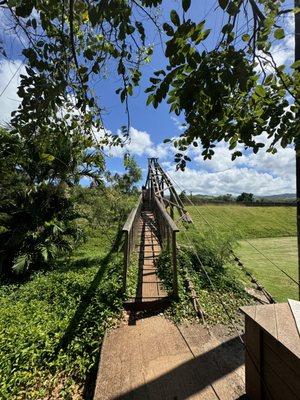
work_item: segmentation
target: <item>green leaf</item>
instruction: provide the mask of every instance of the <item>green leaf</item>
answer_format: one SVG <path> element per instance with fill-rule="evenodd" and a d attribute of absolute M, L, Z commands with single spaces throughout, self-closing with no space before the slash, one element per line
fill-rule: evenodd
<path fill-rule="evenodd" d="M 256 94 L 261 97 L 265 97 L 266 96 L 266 92 L 263 86 L 262 85 L 258 85 L 257 87 L 256 85 L 255 92 Z"/>
<path fill-rule="evenodd" d="M 245 42 L 249 42 L 250 38 L 250 35 L 248 34 L 243 34 L 242 36 L 242 40 Z"/>
<path fill-rule="evenodd" d="M 41 160 L 45 161 L 49 161 L 49 162 L 53 161 L 55 157 L 53 155 L 46 153 L 42 153 L 40 156 Z"/>
<path fill-rule="evenodd" d="M 227 33 L 231 32 L 233 28 L 233 25 L 229 23 L 225 25 L 224 25 L 222 29 L 222 33 L 226 34 Z"/>
<path fill-rule="evenodd" d="M 236 3 L 232 1 L 231 1 L 228 6 L 227 9 L 228 14 L 233 16 L 237 14 L 239 11 L 239 5 Z"/>
<path fill-rule="evenodd" d="M 174 10 L 173 9 L 170 13 L 170 18 L 172 22 L 175 26 L 179 26 L 180 24 L 180 19 L 176 11 Z"/>
<path fill-rule="evenodd" d="M 264 82 L 266 85 L 270 84 L 272 81 L 274 76 L 275 75 L 271 74 L 267 76 Z"/>
<path fill-rule="evenodd" d="M 13 264 L 12 269 L 17 273 L 23 272 L 25 270 L 28 263 L 29 262 L 27 254 L 22 254 L 15 259 Z"/>
<path fill-rule="evenodd" d="M 173 29 L 169 24 L 165 23 L 163 25 L 164 32 L 165 31 L 168 36 L 172 36 L 174 35 L 174 31 Z"/>
<path fill-rule="evenodd" d="M 189 9 L 191 4 L 191 0 L 182 0 L 182 7 L 185 12 Z"/>
<path fill-rule="evenodd" d="M 219 0 L 219 4 L 222 9 L 224 10 L 226 9 L 229 2 L 229 0 Z"/>
<path fill-rule="evenodd" d="M 147 99 L 146 105 L 148 105 L 152 103 L 154 99 L 154 95 L 152 93 Z"/>
<path fill-rule="evenodd" d="M 171 139 L 167 139 L 169 138 L 165 139 L 164 138 L 163 143 L 167 143 L 171 142 Z"/>
<path fill-rule="evenodd" d="M 298 60 L 294 62 L 291 66 L 292 69 L 299 69 L 300 67 L 300 60 Z"/>
<path fill-rule="evenodd" d="M 28 17 L 31 13 L 33 9 L 33 3 L 34 2 L 30 1 L 25 2 L 25 1 L 21 3 L 21 5 L 16 7 L 15 12 L 17 16 L 25 18 Z"/>
<path fill-rule="evenodd" d="M 275 30 L 274 33 L 274 37 L 279 40 L 284 38 L 285 36 L 284 30 L 281 28 L 279 28 Z"/>
<path fill-rule="evenodd" d="M 41 248 L 41 254 L 43 258 L 43 260 L 47 262 L 48 260 L 48 251 L 47 247 L 43 246 Z"/>

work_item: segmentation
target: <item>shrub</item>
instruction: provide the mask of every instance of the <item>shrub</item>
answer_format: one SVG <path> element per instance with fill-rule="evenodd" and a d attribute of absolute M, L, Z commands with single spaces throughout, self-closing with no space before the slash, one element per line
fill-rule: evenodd
<path fill-rule="evenodd" d="M 9 275 L 13 272 L 18 274 L 27 272 L 41 267 L 57 256 L 62 252 L 71 251 L 75 242 L 81 237 L 81 230 L 76 223 L 77 214 L 74 207 L 74 203 L 69 195 L 69 190 L 66 186 L 49 184 L 44 183 L 15 193 L 14 197 L 8 203 L 4 204 L 0 207 L 0 226 L 2 226 L 2 230 L 0 234 L 0 270 L 2 274 Z"/>

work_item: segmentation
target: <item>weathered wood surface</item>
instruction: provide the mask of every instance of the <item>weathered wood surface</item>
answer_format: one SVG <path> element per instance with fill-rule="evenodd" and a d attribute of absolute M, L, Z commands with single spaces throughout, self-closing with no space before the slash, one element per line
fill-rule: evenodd
<path fill-rule="evenodd" d="M 261 326 L 261 328 L 280 342 L 284 346 L 299 358 L 300 358 L 300 339 L 294 319 L 288 303 L 276 303 L 278 304 L 261 305 L 241 307 L 241 309 L 244 314 Z"/>
<path fill-rule="evenodd" d="M 136 206 L 130 213 L 124 225 L 122 230 L 125 237 L 124 244 L 124 249 L 123 272 L 123 292 L 127 291 L 126 290 L 127 280 L 127 273 L 130 262 L 131 254 L 135 246 L 138 234 L 138 222 L 140 218 L 143 202 L 143 198 L 141 194 Z"/>
<path fill-rule="evenodd" d="M 127 400 L 147 400 L 200 399 L 206 400 L 225 399 L 231 400 L 239 398 L 244 392 L 243 352 L 237 338 L 232 338 L 225 343 L 221 343 L 210 335 L 206 328 L 200 325 L 194 325 L 176 326 L 162 316 L 158 316 L 139 320 L 134 325 L 124 325 L 107 333 L 102 349 L 94 400 L 110 400 L 114 399 Z"/>
<path fill-rule="evenodd" d="M 243 307 L 242 310 L 246 316 L 246 331 L 245 338 L 247 351 L 246 352 L 246 384 L 247 394 L 250 399 L 255 399 L 292 400 L 300 399 L 300 339 L 292 313 L 288 304 L 278 304 L 262 305 Z"/>
<path fill-rule="evenodd" d="M 148 211 L 142 211 L 139 223 L 140 235 L 140 242 L 136 250 L 138 253 L 139 262 L 138 280 L 135 297 L 127 302 L 127 304 L 140 302 L 145 303 L 153 302 L 168 298 L 168 294 L 164 289 L 160 280 L 157 274 L 156 262 L 161 250 L 161 248 L 158 236 L 158 230 L 155 218 L 152 212 Z"/>

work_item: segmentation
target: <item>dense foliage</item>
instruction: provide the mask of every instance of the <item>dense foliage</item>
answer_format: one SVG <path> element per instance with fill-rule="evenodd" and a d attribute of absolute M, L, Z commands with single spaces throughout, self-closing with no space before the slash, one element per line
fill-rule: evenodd
<path fill-rule="evenodd" d="M 100 344 L 106 328 L 111 325 L 119 314 L 122 304 L 119 290 L 121 286 L 122 258 L 116 253 L 109 254 L 110 243 L 100 235 L 90 239 L 70 260 L 62 259 L 60 263 L 56 262 L 55 269 L 44 274 L 34 275 L 31 280 L 21 285 L 2 286 L 0 290 L 0 363 L 1 372 L 0 383 L 0 397 L 14 399 L 32 399 L 51 398 L 68 399 L 82 397 L 85 381 L 97 366 Z M 88 386 L 92 388 L 92 380 Z"/>
<path fill-rule="evenodd" d="M 185 120 L 185 130 L 179 139 L 173 139 L 174 146 L 179 149 L 175 159 L 181 169 L 185 169 L 186 161 L 191 160 L 184 153 L 190 145 L 198 146 L 198 141 L 202 143 L 204 160 L 213 156 L 216 143 L 225 140 L 232 151 L 232 159 L 242 155 L 241 149 L 237 148 L 239 144 L 246 148 L 250 148 L 255 153 L 265 145 L 262 134 L 266 134 L 271 140 L 267 151 L 276 153 L 275 143 L 279 142 L 284 147 L 295 142 L 297 135 L 297 127 L 293 112 L 299 110 L 299 90 L 300 62 L 292 63 L 293 75 L 286 71 L 284 65 L 276 65 L 271 50 L 271 41 L 283 39 L 285 34 L 280 17 L 284 0 L 252 0 L 248 2 L 240 0 L 219 0 L 219 5 L 224 11 L 226 23 L 221 30 L 222 38 L 215 48 L 208 50 L 204 42 L 211 32 L 206 27 L 205 21 L 194 21 L 189 18 L 180 18 L 175 9 L 170 12 L 171 25 L 165 22 L 163 27 L 169 39 L 166 43 L 165 55 L 169 61 L 166 69 L 157 71 L 151 80 L 153 84 L 147 91 L 151 93 L 147 101 L 156 108 L 166 97 L 172 111 L 179 115 L 183 112 Z M 237 29 L 237 22 L 243 11 L 245 13 L 246 27 L 243 31 Z M 292 105 L 289 110 L 287 96 L 291 98 Z M 237 37 L 242 37 L 244 44 L 241 45 Z M 252 12 L 252 19 L 248 18 Z"/>
<path fill-rule="evenodd" d="M 58 139 L 59 131 L 53 140 L 42 141 L 38 135 L 33 135 L 29 138 L 15 132 L 0 129 L 1 182 L 0 215 L 0 268 L 1 274 L 11 274 L 12 270 L 18 273 L 27 271 L 32 268 L 38 268 L 40 264 L 54 258 L 61 250 L 70 250 L 73 243 L 80 238 L 80 230 L 75 221 L 78 216 L 75 207 L 74 200 L 71 196 L 71 187 L 78 179 L 80 167 L 78 162 L 71 163 L 70 159 L 74 159 L 73 150 L 69 149 L 65 154 L 64 142 Z M 80 161 L 83 162 L 85 155 L 81 149 Z M 71 143 L 73 138 L 65 136 L 66 141 Z M 47 153 L 51 147 L 52 157 Z M 53 154 L 61 156 L 55 158 Z"/>
<path fill-rule="evenodd" d="M 82 217 L 78 221 L 86 239 L 71 256 L 62 255 L 48 260 L 47 264 L 40 259 L 39 268 L 47 270 L 36 272 L 20 283 L 1 282 L 0 295 L 0 397 L 13 399 L 28 398 L 36 399 L 47 398 L 57 398 L 61 399 L 80 398 L 89 395 L 85 390 L 92 390 L 96 372 L 100 346 L 106 328 L 112 325 L 120 313 L 123 299 L 121 294 L 123 258 L 120 252 L 122 244 L 119 229 L 136 200 L 135 196 L 124 196 L 114 188 L 105 189 L 100 187 L 89 188 L 77 187 L 72 195 L 76 201 L 76 209 Z"/>
<path fill-rule="evenodd" d="M 86 148 L 97 139 L 94 146 L 99 152 L 106 143 L 121 143 L 120 138 L 105 131 L 101 116 L 103 99 L 95 96 L 92 86 L 94 76 L 105 76 L 108 67 L 119 75 L 122 85 L 116 90 L 125 106 L 128 120 L 122 131 L 127 135 L 130 124 L 128 98 L 140 83 L 142 63 L 149 62 L 153 49 L 147 43 L 149 23 L 157 30 L 161 38 L 167 38 L 165 45 L 165 54 L 168 64 L 166 68 L 156 71 L 147 90 L 150 94 L 148 100 L 156 108 L 166 97 L 171 111 L 185 116 L 185 132 L 173 143 L 178 149 L 175 159 L 183 170 L 189 158 L 184 154 L 188 146 L 202 144 L 204 158 L 211 158 L 214 153 L 213 149 L 218 141 L 225 140 L 232 151 L 233 159 L 242 154 L 239 144 L 256 152 L 265 145 L 261 135 L 266 132 L 270 140 L 268 151 L 274 153 L 278 142 L 284 147 L 295 142 L 297 129 L 294 114 L 298 109 L 300 62 L 290 63 L 293 72 L 286 70 L 284 65 L 275 65 L 271 47 L 273 42 L 285 38 L 283 15 L 297 13 L 300 9 L 290 10 L 284 9 L 284 0 L 218 0 L 224 23 L 219 34 L 219 42 L 214 46 L 205 46 L 212 31 L 206 27 L 206 21 L 193 20 L 190 10 L 193 2 L 189 0 L 182 0 L 182 16 L 173 9 L 167 19 L 160 8 L 166 3 L 162 0 L 101 0 L 96 2 L 70 1 L 58 1 L 5 0 L 1 3 L 14 31 L 24 33 L 28 41 L 23 50 L 27 66 L 18 93 L 23 101 L 11 122 L 16 130 L 25 134 L 52 135 L 56 131 L 72 133 Z"/>
<path fill-rule="evenodd" d="M 252 193 L 248 193 L 244 192 L 242 193 L 238 196 L 237 196 L 236 200 L 237 202 L 252 203 L 254 199 L 254 195 Z"/>
<path fill-rule="evenodd" d="M 232 256 L 231 251 L 234 244 L 234 239 L 227 234 L 216 234 L 211 231 L 201 234 L 196 229 L 190 228 L 187 234 L 179 240 L 180 248 L 178 255 L 179 281 L 179 302 L 174 302 L 168 313 L 176 321 L 186 319 L 195 318 L 195 311 L 192 306 L 191 297 L 186 288 L 186 281 L 187 277 L 192 282 L 200 301 L 201 306 L 204 313 L 206 322 L 213 323 L 230 323 L 232 320 L 239 319 L 238 313 L 238 309 L 240 305 L 248 304 L 252 301 L 245 290 L 245 286 L 251 287 L 251 283 L 237 269 L 232 262 Z M 172 291 L 172 266 L 170 256 L 168 252 L 164 252 L 159 256 L 158 267 L 159 275 L 168 290 Z"/>

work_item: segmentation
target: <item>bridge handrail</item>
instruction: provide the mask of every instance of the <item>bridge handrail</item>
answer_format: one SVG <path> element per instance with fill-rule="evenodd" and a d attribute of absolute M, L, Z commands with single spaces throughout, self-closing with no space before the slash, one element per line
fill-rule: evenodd
<path fill-rule="evenodd" d="M 158 197 L 154 197 L 155 205 L 159 210 L 160 213 L 162 217 L 165 221 L 167 225 L 168 225 L 172 232 L 179 232 L 179 230 L 177 226 L 170 216 L 167 212 L 165 208 L 162 204 L 157 198 Z M 158 214 L 157 217 L 159 217 Z"/>
<path fill-rule="evenodd" d="M 154 196 L 154 201 L 153 205 L 157 220 L 160 235 L 160 239 L 162 247 L 166 247 L 170 251 L 171 255 L 171 259 L 173 274 L 173 294 L 176 298 L 178 295 L 178 282 L 177 259 L 176 234 L 179 230 L 177 226 L 165 209 L 164 205 L 160 202 L 156 196 Z"/>
<path fill-rule="evenodd" d="M 124 259 L 123 282 L 123 291 L 125 292 L 126 288 L 127 274 L 128 267 L 130 263 L 130 257 L 135 245 L 136 236 L 137 236 L 138 221 L 141 213 L 143 199 L 142 194 L 139 197 L 136 207 L 132 209 L 124 225 L 123 226 L 122 231 L 125 236 L 124 245 Z"/>

